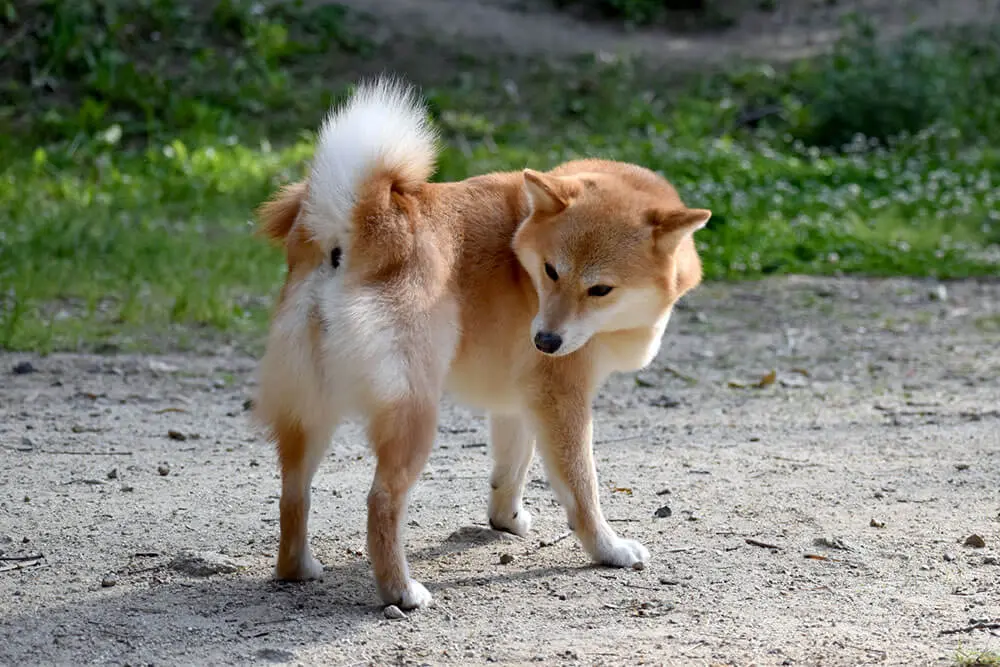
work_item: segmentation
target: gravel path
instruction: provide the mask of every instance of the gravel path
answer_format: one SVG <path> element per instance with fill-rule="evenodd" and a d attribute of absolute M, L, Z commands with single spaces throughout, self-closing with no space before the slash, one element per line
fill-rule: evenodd
<path fill-rule="evenodd" d="M 437 596 L 437 607 L 389 621 L 378 606 L 365 554 L 364 505 L 373 465 L 357 426 L 344 427 L 316 480 L 311 541 L 328 571 L 324 582 L 288 586 L 268 579 L 277 541 L 277 478 L 272 450 L 249 427 L 243 403 L 251 392 L 254 360 L 221 349 L 215 357 L 0 356 L 0 664 L 524 664 L 541 659 L 550 664 L 953 664 L 957 650 L 999 649 L 1000 578 L 1000 284 L 788 278 L 739 285 L 705 284 L 684 303 L 651 370 L 613 378 L 598 398 L 597 455 L 605 511 L 623 535 L 644 540 L 654 559 L 642 572 L 591 568 L 573 538 L 561 539 L 566 524 L 536 461 L 526 495 L 536 523 L 529 540 L 496 534 L 485 527 L 488 463 L 484 418 L 448 403 L 433 458 L 413 494 L 407 545 L 416 575 Z M 987 628 L 949 634 L 979 622 Z"/>
<path fill-rule="evenodd" d="M 731 21 L 728 25 L 697 31 L 666 25 L 639 29 L 623 27 L 620 22 L 583 20 L 542 0 L 336 0 L 340 4 L 371 16 L 365 27 L 366 36 L 375 42 L 379 59 L 396 58 L 400 67 L 419 70 L 430 75 L 441 66 L 441 53 L 471 53 L 486 61 L 513 55 L 526 59 L 549 58 L 560 60 L 599 52 L 639 57 L 645 64 L 668 69 L 698 68 L 749 59 L 780 63 L 812 55 L 828 48 L 838 37 L 842 20 L 853 12 L 870 18 L 885 37 L 893 37 L 914 26 L 933 28 L 949 25 L 987 24 L 1000 20 L 1000 3 L 992 0 L 784 0 L 774 3 L 775 11 L 760 11 L 762 3 L 745 0 L 712 0 Z"/>

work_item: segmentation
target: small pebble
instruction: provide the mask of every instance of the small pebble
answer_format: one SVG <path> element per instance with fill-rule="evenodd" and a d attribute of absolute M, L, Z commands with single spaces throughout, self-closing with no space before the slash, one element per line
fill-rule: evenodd
<path fill-rule="evenodd" d="M 970 468 L 970 464 L 966 463 L 959 463 L 954 466 L 957 471 L 964 471 L 969 469 Z"/>
<path fill-rule="evenodd" d="M 271 648 L 263 648 L 256 653 L 257 657 L 266 662 L 281 663 L 285 663 L 294 662 L 296 657 L 295 654 L 287 650 Z"/>
<path fill-rule="evenodd" d="M 229 574 L 236 573 L 245 566 L 242 562 L 220 553 L 210 552 L 196 552 L 186 551 L 174 557 L 169 564 L 170 569 L 192 576 L 201 577 L 207 577 L 220 574 Z"/>
<path fill-rule="evenodd" d="M 183 441 L 187 440 L 187 436 L 183 433 L 174 429 L 170 429 L 167 434 L 170 439 L 178 441 Z"/>
<path fill-rule="evenodd" d="M 963 545 L 974 548 L 984 548 L 986 545 L 984 538 L 977 534 L 970 534 L 965 540 Z"/>
<path fill-rule="evenodd" d="M 33 373 L 37 372 L 37 370 L 30 361 L 23 361 L 14 365 L 12 369 L 12 373 L 16 375 L 24 375 Z"/>
<path fill-rule="evenodd" d="M 400 609 L 395 605 L 390 605 L 384 608 L 383 613 L 384 617 L 390 620 L 400 620 L 406 618 L 406 614 Z"/>
<path fill-rule="evenodd" d="M 667 408 L 667 409 L 679 407 L 681 404 L 681 400 L 665 395 L 661 395 L 661 396 L 651 401 L 650 405 L 654 407 Z"/>
<path fill-rule="evenodd" d="M 170 468 L 168 464 L 162 464 L 157 467 L 157 471 L 160 476 L 167 476 L 170 472 Z"/>
<path fill-rule="evenodd" d="M 940 284 L 930 290 L 928 295 L 931 300 L 945 302 L 948 298 L 948 292 L 946 286 L 942 284 Z"/>
<path fill-rule="evenodd" d="M 115 586 L 117 583 L 117 579 L 112 576 L 107 576 L 102 579 L 101 584 L 102 587 L 107 588 Z"/>
<path fill-rule="evenodd" d="M 1000 565 L 1000 558 L 993 556 L 985 556 L 982 561 L 983 565 Z"/>
<path fill-rule="evenodd" d="M 155 373 L 172 373 L 177 371 L 178 367 L 159 360 L 151 360 L 148 364 L 149 369 Z"/>
<path fill-rule="evenodd" d="M 632 569 L 637 571 L 641 571 L 645 569 L 646 566 L 644 562 L 640 561 L 638 561 L 632 565 Z"/>
<path fill-rule="evenodd" d="M 659 507 L 654 513 L 655 518 L 667 518 L 672 515 L 672 511 L 670 507 L 666 505 Z"/>
<path fill-rule="evenodd" d="M 120 488 L 121 491 L 127 493 L 132 492 L 134 491 L 134 487 L 126 484 L 123 484 Z"/>
<path fill-rule="evenodd" d="M 953 553 L 947 552 L 943 554 L 943 558 L 946 562 L 950 562 L 955 561 L 956 557 Z"/>
<path fill-rule="evenodd" d="M 510 564 L 515 561 L 515 557 L 509 553 L 505 553 L 500 556 L 499 561 L 501 565 L 506 565 Z"/>
<path fill-rule="evenodd" d="M 34 448 L 34 443 L 30 438 L 26 436 L 22 436 L 21 441 L 21 445 L 28 448 Z"/>
<path fill-rule="evenodd" d="M 882 521 L 875 518 L 870 518 L 870 527 L 877 528 L 884 528 L 886 524 Z"/>
<path fill-rule="evenodd" d="M 814 539 L 812 545 L 820 547 L 849 551 L 853 551 L 852 547 L 839 537 L 827 537 L 819 537 Z"/>
<path fill-rule="evenodd" d="M 107 475 L 107 479 L 112 480 L 117 479 L 118 477 L 118 473 L 117 468 L 114 468 L 108 472 Z"/>

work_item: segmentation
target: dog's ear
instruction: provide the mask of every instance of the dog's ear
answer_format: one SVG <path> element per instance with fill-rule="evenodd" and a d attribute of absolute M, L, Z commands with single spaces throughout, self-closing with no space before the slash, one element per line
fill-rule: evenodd
<path fill-rule="evenodd" d="M 282 242 L 288 235 L 300 211 L 302 204 L 308 193 L 308 181 L 301 181 L 284 186 L 271 199 L 260 206 L 257 212 L 261 223 L 258 232 L 274 242 Z"/>
<path fill-rule="evenodd" d="M 556 177 L 529 169 L 523 169 L 525 191 L 533 213 L 537 212 L 554 215 L 565 210 L 580 193 L 582 188 L 581 184 L 574 179 Z"/>
<path fill-rule="evenodd" d="M 712 212 L 706 209 L 696 209 L 681 208 L 677 209 L 654 209 L 648 212 L 646 218 L 648 223 L 652 226 L 654 242 L 657 247 L 669 252 L 676 248 L 684 238 L 703 228 L 711 218 Z"/>

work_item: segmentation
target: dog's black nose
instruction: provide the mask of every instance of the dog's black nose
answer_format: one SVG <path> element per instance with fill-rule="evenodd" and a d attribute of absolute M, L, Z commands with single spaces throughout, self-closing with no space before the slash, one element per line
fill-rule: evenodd
<path fill-rule="evenodd" d="M 551 354 L 557 351 L 562 344 L 562 340 L 561 336 L 555 333 L 547 332 L 538 332 L 534 338 L 534 343 L 537 349 L 547 354 Z"/>

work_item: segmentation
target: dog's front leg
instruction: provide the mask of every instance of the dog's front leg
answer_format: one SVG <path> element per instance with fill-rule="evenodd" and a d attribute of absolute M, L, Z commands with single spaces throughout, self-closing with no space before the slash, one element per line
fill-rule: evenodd
<path fill-rule="evenodd" d="M 386 604 L 394 604 L 404 609 L 423 607 L 431 602 L 431 595 L 422 584 L 410 578 L 401 534 L 405 517 L 408 493 L 426 462 L 432 447 L 436 431 L 437 405 L 421 399 L 411 398 L 386 407 L 374 416 L 369 427 L 369 436 L 377 458 L 376 474 L 368 497 L 368 547 L 380 596 Z"/>
<path fill-rule="evenodd" d="M 617 567 L 629 567 L 649 559 L 649 552 L 640 542 L 619 537 L 604 518 L 599 501 L 596 469 L 592 449 L 592 419 L 589 397 L 581 390 L 569 390 L 536 402 L 535 419 L 537 423 L 538 443 L 550 482 L 566 512 L 569 524 L 584 548 L 597 563 Z"/>

